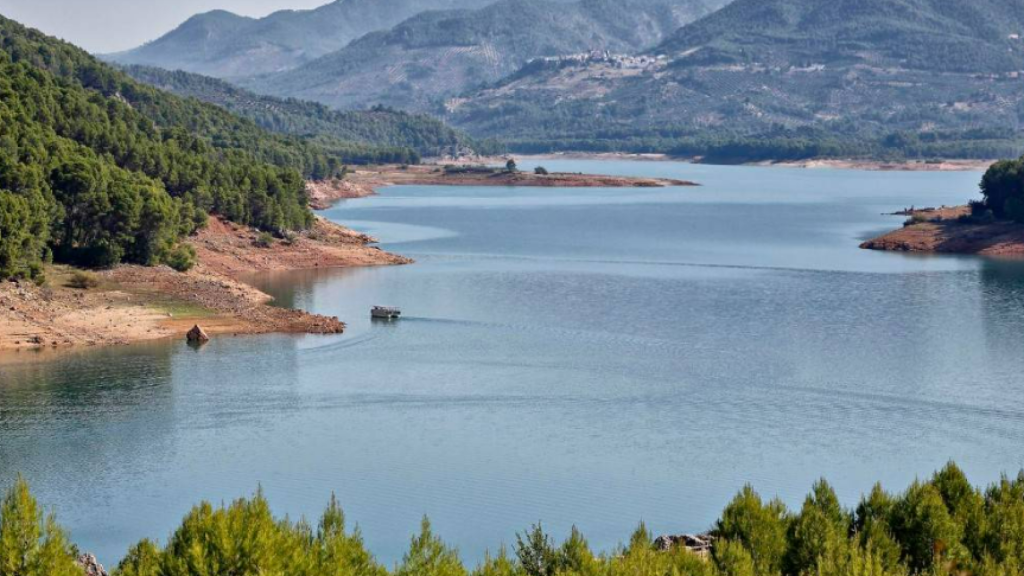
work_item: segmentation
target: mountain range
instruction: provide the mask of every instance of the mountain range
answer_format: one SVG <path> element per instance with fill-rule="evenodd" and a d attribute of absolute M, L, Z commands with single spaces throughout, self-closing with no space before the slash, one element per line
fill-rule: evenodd
<path fill-rule="evenodd" d="M 594 149 L 623 148 L 705 154 L 732 147 L 738 156 L 757 154 L 759 147 L 769 154 L 869 154 L 1004 155 L 1018 152 L 1024 70 L 1024 4 L 1009 0 L 738 0 L 715 13 L 679 29 L 640 58 L 617 57 L 569 58 L 534 62 L 495 85 L 466 96 L 451 106 L 447 120 L 476 134 L 496 135 L 522 149 L 579 148 Z"/>
<path fill-rule="evenodd" d="M 377 104 L 435 115 L 477 138 L 497 138 L 515 149 L 536 151 L 560 149 L 655 151 L 735 159 L 821 155 L 997 156 L 1021 152 L 1020 123 L 1024 109 L 1024 5 L 1018 0 L 739 0 L 567 0 L 499 0 L 485 5 L 421 11 L 315 57 L 311 49 L 285 66 L 266 64 L 280 52 L 229 51 L 255 58 L 248 75 L 236 75 L 230 80 L 252 91 L 277 97 L 313 100 L 335 108 L 358 109 Z M 218 45 L 239 34 L 251 43 L 264 40 L 227 16 L 208 41 Z M 340 0 L 351 9 L 358 2 L 396 2 L 400 0 Z M 311 27 L 310 42 L 322 36 Z"/>
<path fill-rule="evenodd" d="M 580 0 L 561 4 L 546 0 L 502 0 L 477 10 L 427 11 L 411 18 L 388 30 L 369 34 L 336 51 L 290 71 L 240 81 L 244 86 L 263 93 L 319 101 L 338 108 L 359 108 L 376 103 L 418 111 L 441 111 L 443 100 L 480 86 L 496 82 L 533 59 L 590 51 L 637 52 L 656 45 L 683 25 L 708 14 L 723 5 L 725 0 Z"/>
<path fill-rule="evenodd" d="M 259 19 L 245 17 L 221 10 L 196 15 L 166 35 L 133 50 L 104 56 L 107 60 L 122 64 L 137 64 L 192 72 L 215 77 L 226 78 L 268 73 L 290 69 L 343 47 L 353 40 L 369 32 L 387 29 L 425 10 L 436 10 L 483 7 L 494 0 L 337 0 L 313 10 L 280 11 Z"/>

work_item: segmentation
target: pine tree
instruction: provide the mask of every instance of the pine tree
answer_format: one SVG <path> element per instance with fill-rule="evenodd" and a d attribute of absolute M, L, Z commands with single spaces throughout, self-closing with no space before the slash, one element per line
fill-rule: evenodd
<path fill-rule="evenodd" d="M 433 534 L 429 520 L 425 516 L 422 521 L 420 534 L 412 539 L 409 551 L 405 555 L 402 562 L 395 570 L 395 576 L 467 576 L 467 572 L 461 562 L 456 551 L 446 546 L 441 539 Z"/>
<path fill-rule="evenodd" d="M 80 576 L 81 570 L 76 563 L 72 549 L 63 530 L 58 525 L 53 515 L 45 517 L 38 503 L 32 496 L 27 482 L 19 476 L 12 488 L 8 491 L 0 507 L 0 576 Z"/>

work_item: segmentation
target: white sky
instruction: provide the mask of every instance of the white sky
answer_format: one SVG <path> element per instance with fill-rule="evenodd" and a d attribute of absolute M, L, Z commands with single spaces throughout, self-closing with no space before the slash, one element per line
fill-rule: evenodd
<path fill-rule="evenodd" d="M 0 14 L 78 45 L 95 53 L 114 52 L 129 49 L 156 38 L 169 31 L 196 13 L 222 9 L 249 16 L 262 16 L 281 9 L 306 9 L 329 3 L 331 0 L 0 0 Z"/>

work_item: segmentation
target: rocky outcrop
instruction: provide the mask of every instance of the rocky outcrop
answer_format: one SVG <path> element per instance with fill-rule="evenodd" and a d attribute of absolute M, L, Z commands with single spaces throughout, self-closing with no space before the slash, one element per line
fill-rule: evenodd
<path fill-rule="evenodd" d="M 334 179 L 332 180 L 311 180 L 306 182 L 306 190 L 310 207 L 316 210 L 329 209 L 337 200 L 362 198 L 374 195 L 373 187 L 343 179 Z"/>
<path fill-rule="evenodd" d="M 195 325 L 186 335 L 187 342 L 202 344 L 210 341 L 210 338 L 206 331 L 198 325 Z"/>
<path fill-rule="evenodd" d="M 655 539 L 654 544 L 656 548 L 661 551 L 668 551 L 681 547 L 704 558 L 710 555 L 715 537 L 708 533 L 704 534 L 694 535 L 687 534 L 679 535 L 662 535 Z"/>
<path fill-rule="evenodd" d="M 94 555 L 86 553 L 78 557 L 77 562 L 83 569 L 85 576 L 109 576 L 107 572 Z"/>

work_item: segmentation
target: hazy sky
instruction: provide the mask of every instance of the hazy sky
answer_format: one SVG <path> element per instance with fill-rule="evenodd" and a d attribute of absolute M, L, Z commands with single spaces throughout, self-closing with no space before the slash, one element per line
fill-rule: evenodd
<path fill-rule="evenodd" d="M 262 16 L 281 9 L 306 9 L 329 3 L 330 0 L 0 0 L 0 14 L 76 44 L 88 50 L 99 53 L 126 50 L 153 39 L 172 29 L 195 13 L 223 9 L 249 16 Z"/>

